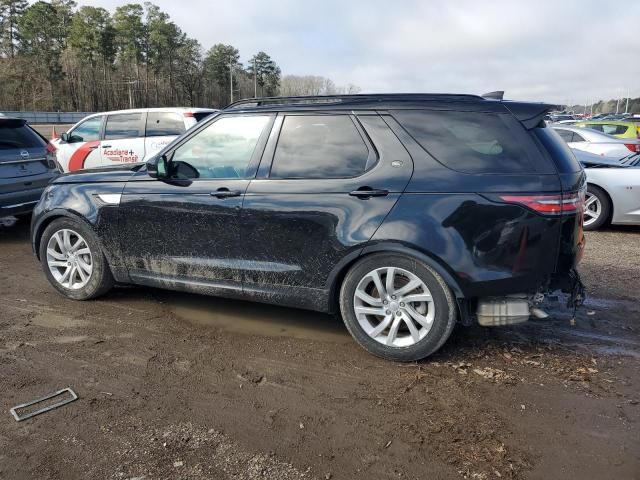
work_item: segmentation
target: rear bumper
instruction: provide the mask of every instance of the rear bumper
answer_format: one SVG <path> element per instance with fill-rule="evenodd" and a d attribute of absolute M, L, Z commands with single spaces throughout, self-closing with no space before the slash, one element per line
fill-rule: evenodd
<path fill-rule="evenodd" d="M 0 217 L 23 214 L 31 212 L 39 200 L 46 187 L 39 187 L 39 188 L 1 194 L 0 195 Z"/>

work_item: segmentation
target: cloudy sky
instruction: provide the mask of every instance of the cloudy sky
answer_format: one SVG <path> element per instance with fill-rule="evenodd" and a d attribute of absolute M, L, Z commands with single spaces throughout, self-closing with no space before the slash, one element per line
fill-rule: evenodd
<path fill-rule="evenodd" d="M 637 30 L 640 20 L 640 1 L 612 2 L 605 0 L 491 0 L 324 0 L 316 2 L 287 0 L 154 0 L 189 35 L 198 39 L 205 49 L 216 43 L 231 44 L 239 48 L 243 62 L 258 50 L 264 50 L 279 64 L 285 74 L 312 74 L 330 77 L 339 85 L 351 83 L 361 86 L 362 92 L 435 92 L 480 93 L 500 89 L 506 90 L 507 98 L 550 101 L 560 103 L 585 104 L 595 99 L 640 95 L 640 37 Z M 110 9 L 128 2 L 116 0 L 78 0 L 79 5 L 101 6 Z"/>

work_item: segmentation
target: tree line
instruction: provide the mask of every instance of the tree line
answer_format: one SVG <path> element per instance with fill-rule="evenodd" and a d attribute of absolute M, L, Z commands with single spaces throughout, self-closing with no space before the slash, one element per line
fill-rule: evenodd
<path fill-rule="evenodd" d="M 30 5 L 26 0 L 0 0 L 0 110 L 45 111 L 99 111 L 140 107 L 173 106 L 194 106 L 223 107 L 233 99 L 257 96 L 357 93 L 360 89 L 353 85 L 338 87 L 330 79 L 317 76 L 282 75 L 281 69 L 267 53 L 259 50 L 243 65 L 238 49 L 231 45 L 219 43 L 205 51 L 197 39 L 191 38 L 157 6 L 150 2 L 125 4 L 110 12 L 101 7 L 78 6 L 73 0 L 38 1 Z"/>

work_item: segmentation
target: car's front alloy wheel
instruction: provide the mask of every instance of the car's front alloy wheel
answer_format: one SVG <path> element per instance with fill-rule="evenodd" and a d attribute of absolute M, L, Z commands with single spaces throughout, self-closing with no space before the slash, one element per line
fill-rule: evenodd
<path fill-rule="evenodd" d="M 64 287 L 70 289 L 79 289 L 87 285 L 93 272 L 93 263 L 91 251 L 85 239 L 78 233 L 70 229 L 61 229 L 54 233 L 50 238 L 47 246 L 46 255 L 47 264 L 52 275 L 56 281 Z"/>
<path fill-rule="evenodd" d="M 71 299 L 84 300 L 96 297 L 108 291 L 114 285 L 114 280 L 97 236 L 92 228 L 79 219 L 67 218 L 58 218 L 51 222 L 45 229 L 40 240 L 39 255 L 44 271 L 50 283 L 60 292 Z"/>
<path fill-rule="evenodd" d="M 605 225 L 609 220 L 611 209 L 611 202 L 604 190 L 594 185 L 588 184 L 587 191 L 585 197 L 585 201 L 583 221 L 584 230 L 595 230 Z"/>

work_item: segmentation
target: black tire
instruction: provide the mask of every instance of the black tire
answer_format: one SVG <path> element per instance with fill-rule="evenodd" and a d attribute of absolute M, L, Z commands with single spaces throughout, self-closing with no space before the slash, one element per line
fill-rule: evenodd
<path fill-rule="evenodd" d="M 357 343 L 370 353 L 384 359 L 404 362 L 420 360 L 427 357 L 437 351 L 449 338 L 457 320 L 457 306 L 452 292 L 443 279 L 433 268 L 413 258 L 393 253 L 380 253 L 366 257 L 354 265 L 346 275 L 341 287 L 340 296 L 340 308 L 345 325 Z M 361 280 L 371 271 L 385 267 L 392 267 L 404 269 L 418 277 L 430 291 L 435 309 L 435 316 L 431 327 L 424 338 L 410 346 L 400 347 L 384 345 L 368 335 L 358 321 L 354 308 L 354 297 L 356 289 Z"/>
<path fill-rule="evenodd" d="M 594 185 L 588 184 L 587 189 L 588 194 L 596 197 L 600 207 L 600 214 L 596 220 L 591 223 L 587 224 L 588 218 L 585 216 L 584 230 L 589 231 L 596 230 L 605 226 L 609 223 L 612 211 L 612 205 L 608 195 L 602 188 Z"/>
<path fill-rule="evenodd" d="M 45 274 L 52 286 L 66 297 L 76 300 L 87 300 L 103 295 L 113 287 L 114 280 L 106 259 L 102 251 L 100 243 L 92 229 L 81 221 L 68 218 L 59 218 L 50 223 L 46 228 L 40 240 L 39 249 L 40 260 Z M 69 229 L 80 234 L 86 242 L 90 250 L 93 270 L 87 284 L 78 289 L 71 289 L 64 286 L 57 281 L 53 275 L 47 262 L 47 246 L 52 236 L 61 229 Z"/>

